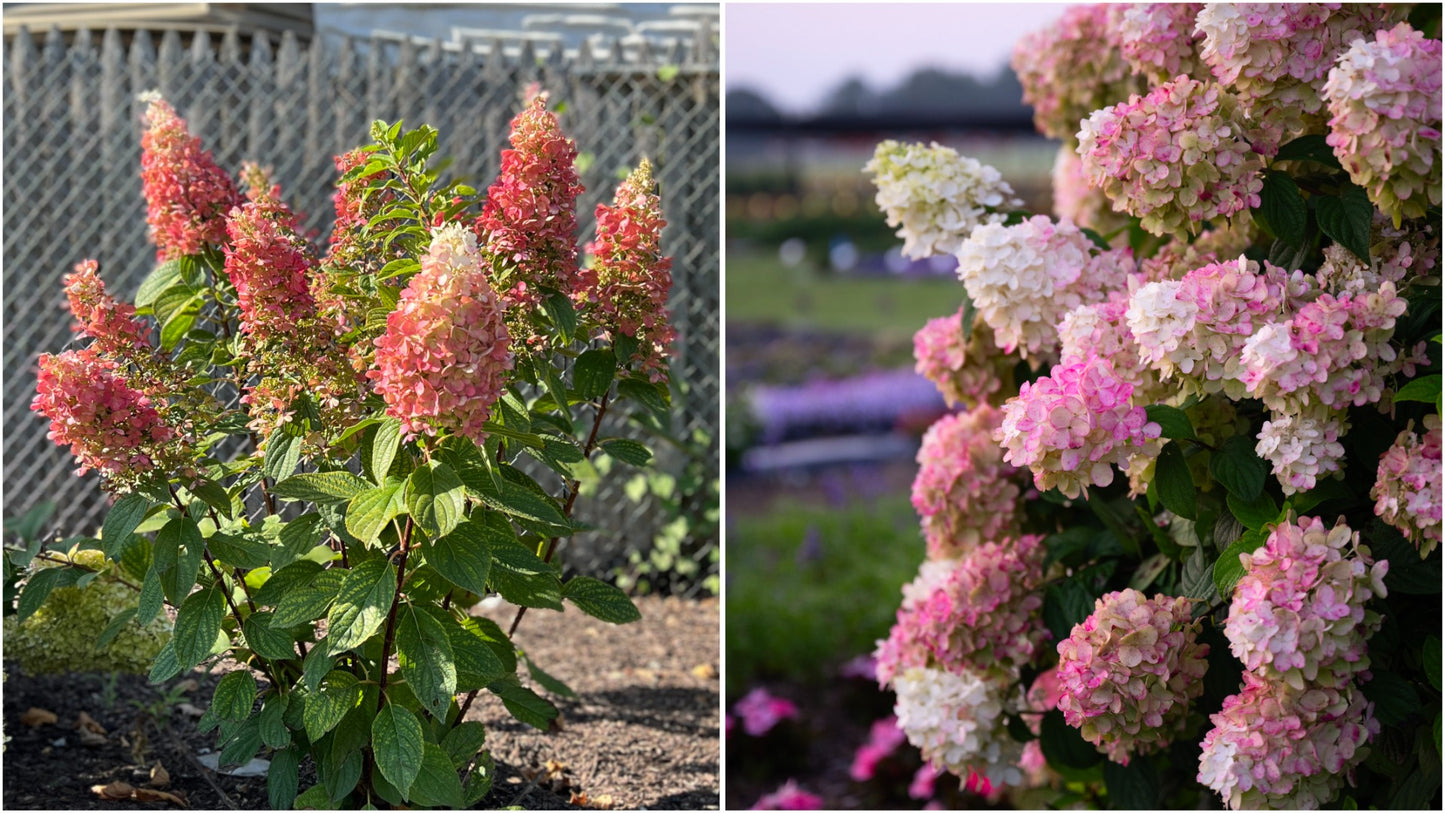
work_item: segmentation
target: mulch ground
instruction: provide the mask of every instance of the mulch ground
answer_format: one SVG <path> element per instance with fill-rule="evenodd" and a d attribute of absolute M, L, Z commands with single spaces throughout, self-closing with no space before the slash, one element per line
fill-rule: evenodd
<path fill-rule="evenodd" d="M 495 787 L 481 808 L 579 809 L 585 806 L 654 809 L 717 809 L 719 802 L 719 606 L 717 600 L 691 601 L 669 598 L 639 598 L 642 620 L 619 628 L 575 612 L 529 611 L 514 640 L 538 664 L 571 687 L 577 698 L 549 696 L 560 710 L 559 726 L 546 734 L 514 721 L 499 701 L 483 692 L 467 715 L 487 724 L 487 744 L 498 767 Z M 267 809 L 266 778 L 225 776 L 203 768 L 196 759 L 215 747 L 214 733 L 199 734 L 185 704 L 205 709 L 220 674 L 193 673 L 196 688 L 178 692 L 168 703 L 161 692 L 181 681 L 151 688 L 143 676 L 93 674 L 29 675 L 6 661 L 3 706 L 5 733 L 11 738 L 0 761 L 3 772 L 3 806 L 7 809 L 174 809 L 174 802 L 104 801 L 90 788 L 119 781 L 142 787 L 158 761 L 170 775 L 168 790 L 196 809 Z M 102 741 L 83 742 L 75 723 L 83 711 L 107 731 Z M 58 722 L 29 728 L 20 719 L 32 706 L 54 712 Z M 303 763 L 301 788 L 315 782 L 314 772 Z M 509 621 L 511 613 L 498 609 L 488 614 Z"/>

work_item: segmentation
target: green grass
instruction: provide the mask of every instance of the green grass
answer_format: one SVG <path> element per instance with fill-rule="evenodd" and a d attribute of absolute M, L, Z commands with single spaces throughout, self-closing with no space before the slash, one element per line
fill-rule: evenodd
<path fill-rule="evenodd" d="M 741 694 L 760 678 L 784 678 L 803 681 L 827 680 L 844 661 L 873 651 L 875 640 L 886 636 L 901 598 L 900 587 L 913 578 L 924 552 L 915 514 L 906 493 L 834 508 L 785 503 L 763 515 L 736 517 L 728 533 L 726 570 L 727 685 L 731 694 Z M 798 552 L 811 528 L 817 529 L 818 555 L 812 561 L 798 562 Z"/>
<path fill-rule="evenodd" d="M 929 319 L 950 314 L 961 305 L 963 294 L 961 284 L 953 278 L 917 279 L 862 278 L 829 276 L 807 267 L 786 267 L 774 256 L 757 253 L 729 252 L 726 277 L 726 315 L 729 323 L 770 324 L 785 327 L 841 331 L 886 333 L 892 336 L 911 336 Z"/>

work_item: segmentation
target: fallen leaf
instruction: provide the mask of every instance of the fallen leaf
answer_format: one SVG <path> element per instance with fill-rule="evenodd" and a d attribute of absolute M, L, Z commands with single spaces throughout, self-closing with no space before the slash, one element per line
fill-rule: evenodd
<path fill-rule="evenodd" d="M 34 728 L 43 725 L 52 725 L 57 724 L 58 718 L 56 714 L 48 710 L 32 706 L 29 710 L 20 715 L 20 720 L 22 724 Z"/>
<path fill-rule="evenodd" d="M 590 797 L 586 794 L 572 791 L 568 803 L 580 807 L 595 809 L 613 809 L 616 805 L 615 801 L 611 795 L 605 794 Z"/>
<path fill-rule="evenodd" d="M 544 763 L 544 767 L 549 777 L 556 777 L 568 772 L 570 769 L 566 764 L 550 759 Z"/>
<path fill-rule="evenodd" d="M 78 716 L 75 724 L 75 728 L 95 733 L 102 736 L 107 734 L 106 729 L 97 722 L 87 712 L 81 711 Z"/>
<path fill-rule="evenodd" d="M 108 739 L 104 735 L 96 733 L 89 729 L 83 728 L 78 731 L 78 740 L 83 745 L 91 747 L 98 747 L 108 744 Z"/>
<path fill-rule="evenodd" d="M 171 780 L 168 772 L 158 760 L 150 771 L 150 778 L 147 784 L 153 788 L 164 788 L 168 786 Z"/>
<path fill-rule="evenodd" d="M 193 692 L 199 689 L 199 684 L 195 679 L 189 678 L 176 684 L 175 688 L 185 692 Z"/>
<path fill-rule="evenodd" d="M 710 664 L 700 664 L 692 668 L 691 673 L 700 679 L 707 680 L 715 679 L 718 675 L 716 668 Z"/>
<path fill-rule="evenodd" d="M 91 791 L 105 799 L 112 800 L 130 799 L 134 793 L 135 788 L 127 783 L 119 781 L 114 781 L 107 785 L 95 785 L 91 787 Z"/>
<path fill-rule="evenodd" d="M 182 702 L 175 707 L 183 714 L 189 716 L 198 718 L 204 715 L 204 710 L 188 702 Z"/>
<path fill-rule="evenodd" d="M 169 802 L 181 807 L 188 807 L 187 803 L 177 795 L 163 791 L 145 788 L 136 788 L 133 793 L 133 797 L 136 801 L 143 802 L 162 801 Z"/>

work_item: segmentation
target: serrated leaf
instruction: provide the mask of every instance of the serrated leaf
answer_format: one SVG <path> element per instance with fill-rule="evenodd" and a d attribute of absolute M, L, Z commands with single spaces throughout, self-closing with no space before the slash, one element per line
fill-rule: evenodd
<path fill-rule="evenodd" d="M 271 622 L 273 628 L 284 629 L 311 622 L 323 615 L 336 599 L 346 577 L 346 570 L 320 570 L 303 584 L 299 584 L 289 591 L 276 603 Z"/>
<path fill-rule="evenodd" d="M 479 721 L 469 720 L 460 723 L 451 729 L 442 740 L 441 746 L 457 769 L 461 769 L 476 756 L 485 743 L 485 725 Z"/>
<path fill-rule="evenodd" d="M 164 593 L 161 586 L 159 573 L 153 563 L 143 580 L 138 601 L 136 616 L 137 623 L 142 626 L 148 625 L 156 618 L 164 604 Z"/>
<path fill-rule="evenodd" d="M 499 525 L 505 527 L 504 533 L 497 523 L 487 521 L 477 516 L 478 510 L 469 521 L 461 523 L 449 534 L 431 543 L 427 559 L 443 578 L 460 588 L 479 595 L 486 595 L 491 568 L 493 540 L 508 544 L 515 538 L 505 520 Z"/>
<path fill-rule="evenodd" d="M 661 392 L 658 387 L 649 382 L 629 378 L 618 382 L 618 394 L 622 397 L 636 401 L 649 409 L 661 420 L 665 420 L 670 408 L 670 399 Z"/>
<path fill-rule="evenodd" d="M 1151 810 L 1159 808 L 1160 779 L 1152 763 L 1147 757 L 1131 759 L 1127 767 L 1111 761 L 1103 762 L 1103 775 L 1109 798 L 1109 808 L 1124 810 Z"/>
<path fill-rule="evenodd" d="M 1056 640 L 1066 640 L 1076 625 L 1081 623 L 1092 613 L 1094 601 L 1085 587 L 1074 579 L 1068 579 L 1049 586 L 1046 590 L 1043 609 L 1045 622 Z"/>
<path fill-rule="evenodd" d="M 510 713 L 518 720 L 542 731 L 548 730 L 550 724 L 558 715 L 558 711 L 554 705 L 534 692 L 520 685 L 513 678 L 498 681 L 488 686 L 488 690 L 499 696 Z"/>
<path fill-rule="evenodd" d="M 1242 525 L 1251 530 L 1257 530 L 1274 521 L 1278 518 L 1280 509 L 1271 496 L 1262 491 L 1255 500 L 1243 500 L 1232 494 L 1227 495 L 1226 502 L 1231 513 Z"/>
<path fill-rule="evenodd" d="M 575 699 L 577 695 L 567 684 L 546 672 L 529 657 L 524 656 L 524 660 L 531 678 L 549 692 L 562 696 Z"/>
<path fill-rule="evenodd" d="M 556 572 L 521 544 L 511 543 L 493 546 L 490 582 L 507 601 L 522 606 L 561 610 L 562 588 Z"/>
<path fill-rule="evenodd" d="M 1254 211 L 1256 218 L 1262 217 L 1271 232 L 1278 238 L 1291 245 L 1299 245 L 1304 242 L 1306 234 L 1307 206 L 1296 183 L 1286 172 L 1270 171 L 1265 173 L 1260 194 L 1260 207 Z"/>
<path fill-rule="evenodd" d="M 182 259 L 175 259 L 160 264 L 150 271 L 142 281 L 135 297 L 134 304 L 137 309 L 152 305 L 159 297 L 162 292 L 169 288 L 183 282 L 183 276 L 181 272 Z"/>
<path fill-rule="evenodd" d="M 211 557 L 227 565 L 248 570 L 268 565 L 271 560 L 271 547 L 259 539 L 259 534 L 251 533 L 215 533 L 207 542 Z"/>
<path fill-rule="evenodd" d="M 617 361 L 615 354 L 609 349 L 593 349 L 585 352 L 577 358 L 573 371 L 574 389 L 580 399 L 590 401 L 600 398 L 608 392 L 616 375 Z"/>
<path fill-rule="evenodd" d="M 17 606 L 17 621 L 22 622 L 36 612 L 53 590 L 59 587 L 72 587 L 81 575 L 81 570 L 67 567 L 42 569 L 32 572 L 20 594 Z"/>
<path fill-rule="evenodd" d="M 405 604 L 399 609 L 396 625 L 396 643 L 402 672 L 408 685 L 429 712 L 437 719 L 445 719 L 449 707 L 457 690 L 457 670 L 446 627 L 436 617 Z"/>
<path fill-rule="evenodd" d="M 149 498 L 137 493 L 131 493 L 119 499 L 107 514 L 102 527 L 102 538 L 107 556 L 113 559 L 118 559 L 122 547 L 143 521 L 152 504 Z"/>
<path fill-rule="evenodd" d="M 598 443 L 606 453 L 619 460 L 634 466 L 643 467 L 647 466 L 652 460 L 652 453 L 648 448 L 639 442 L 624 438 L 608 438 Z"/>
<path fill-rule="evenodd" d="M 494 638 L 488 637 L 475 619 L 468 618 L 464 623 L 447 623 L 445 627 L 452 649 L 456 667 L 458 691 L 471 691 L 483 688 L 494 681 L 515 670 L 515 653 L 510 669 L 497 654 L 497 648 L 502 645 Z M 500 628 L 494 633 L 500 638 Z"/>
<path fill-rule="evenodd" d="M 1363 261 L 1369 264 L 1370 230 L 1374 209 L 1366 192 L 1359 187 L 1349 183 L 1339 197 L 1321 195 L 1316 197 L 1316 218 L 1321 231 L 1336 242 L 1350 251 Z"/>
<path fill-rule="evenodd" d="M 220 589 L 213 587 L 192 594 L 183 601 L 177 613 L 173 637 L 176 655 L 182 669 L 188 670 L 194 667 L 207 657 L 219 632 L 226 608 L 224 597 Z"/>
<path fill-rule="evenodd" d="M 1040 732 L 1040 744 L 1044 755 L 1048 762 L 1078 769 L 1086 769 L 1100 762 L 1103 758 L 1096 748 L 1083 739 L 1077 730 L 1069 726 L 1065 721 L 1062 713 L 1056 710 L 1050 710 L 1042 718 Z"/>
<path fill-rule="evenodd" d="M 321 565 L 311 561 L 303 560 L 288 565 L 273 572 L 269 579 L 253 594 L 252 600 L 263 606 L 275 606 L 294 589 L 307 585 L 322 569 Z"/>
<path fill-rule="evenodd" d="M 297 792 L 299 785 L 299 770 L 300 754 L 298 749 L 289 748 L 272 753 L 270 768 L 267 774 L 268 802 L 272 810 L 290 810 L 297 799 Z"/>
<path fill-rule="evenodd" d="M 1150 405 L 1145 407 L 1148 420 L 1159 424 L 1161 428 L 1161 436 L 1167 439 L 1192 439 L 1196 437 L 1190 419 L 1184 411 L 1168 405 Z"/>
<path fill-rule="evenodd" d="M 414 471 L 407 480 L 405 501 L 410 516 L 427 535 L 434 539 L 441 538 L 452 532 L 462 518 L 465 505 L 464 485 L 452 468 L 445 463 L 434 460 Z"/>
<path fill-rule="evenodd" d="M 1216 588 L 1213 577 L 1214 563 L 1206 563 L 1203 547 L 1199 547 L 1186 561 L 1180 575 L 1180 585 L 1181 595 L 1188 598 L 1209 601 L 1216 596 Z"/>
<path fill-rule="evenodd" d="M 166 642 L 156 656 L 148 676 L 148 681 L 152 684 L 159 684 L 180 674 L 182 670 L 174 649 L 174 640 Z"/>
<path fill-rule="evenodd" d="M 1317 162 L 1336 169 L 1342 168 L 1333 150 L 1328 144 L 1324 135 L 1313 134 L 1298 137 L 1282 145 L 1273 158 L 1274 162 L 1292 160 L 1308 160 Z"/>
<path fill-rule="evenodd" d="M 400 421 L 392 417 L 388 417 L 378 422 L 372 442 L 370 460 L 370 469 L 376 483 L 383 484 L 399 449 L 402 434 Z"/>
<path fill-rule="evenodd" d="M 411 711 L 388 702 L 373 721 L 371 729 L 373 751 L 377 767 L 385 778 L 400 791 L 404 798 L 410 798 L 410 791 L 421 770 L 424 756 L 424 739 L 422 726 Z"/>
<path fill-rule="evenodd" d="M 440 746 L 427 742 L 423 744 L 422 764 L 410 793 L 411 799 L 419 806 L 454 810 L 462 808 L 465 802 L 459 776 L 446 751 Z"/>
<path fill-rule="evenodd" d="M 1214 566 L 1214 580 L 1219 597 L 1227 602 L 1232 600 L 1234 589 L 1239 580 L 1244 574 L 1245 568 L 1240 559 L 1240 555 L 1251 554 L 1264 544 L 1267 535 L 1261 530 L 1252 530 L 1247 532 L 1238 540 L 1222 551 Z"/>
<path fill-rule="evenodd" d="M 576 333 L 577 323 L 577 315 L 570 298 L 564 294 L 559 293 L 551 296 L 544 301 L 543 305 L 553 326 L 557 329 L 562 338 L 564 343 L 570 345 Z"/>
<path fill-rule="evenodd" d="M 1156 463 L 1154 485 L 1163 506 L 1174 514 L 1190 520 L 1198 519 L 1198 499 L 1191 472 L 1177 441 L 1170 441 L 1162 449 Z"/>
<path fill-rule="evenodd" d="M 341 721 L 362 699 L 362 688 L 355 677 L 348 672 L 335 670 L 329 672 L 322 680 L 318 691 L 306 696 L 303 712 L 303 724 L 309 740 L 314 743 L 338 725 Z"/>
<path fill-rule="evenodd" d="M 282 547 L 273 552 L 272 567 L 279 569 L 288 567 L 297 559 L 305 555 L 321 541 L 323 517 L 316 513 L 305 513 L 285 523 L 277 535 Z"/>
<path fill-rule="evenodd" d="M 327 652 L 334 656 L 357 646 L 379 630 L 390 608 L 397 586 L 397 570 L 385 559 L 376 558 L 365 561 L 350 570 L 342 582 L 336 600 L 328 616 Z"/>
<path fill-rule="evenodd" d="M 270 611 L 259 611 L 246 618 L 243 625 L 246 646 L 261 657 L 270 660 L 286 660 L 299 658 L 299 654 L 295 646 L 295 639 L 289 630 L 273 626 L 271 622 L 273 615 Z"/>
<path fill-rule="evenodd" d="M 1226 440 L 1220 448 L 1211 454 L 1210 467 L 1211 475 L 1232 495 L 1241 500 L 1253 502 L 1262 492 L 1268 472 L 1268 466 L 1255 452 L 1254 441 L 1246 435 L 1237 435 Z"/>
<path fill-rule="evenodd" d="M 1412 684 L 1397 673 L 1372 666 L 1373 679 L 1360 685 L 1366 697 L 1375 704 L 1375 716 L 1384 726 L 1393 726 L 1405 722 L 1409 716 L 1421 710 L 1420 699 Z"/>
<path fill-rule="evenodd" d="M 1412 402 L 1435 403 L 1442 393 L 1442 375 L 1436 374 L 1415 379 L 1404 385 L 1394 396 L 1394 401 L 1399 402 L 1411 401 Z"/>
<path fill-rule="evenodd" d="M 302 500 L 324 505 L 347 502 L 360 493 L 371 488 L 371 484 L 349 472 L 337 471 L 296 474 L 275 484 L 270 491 L 274 496 L 287 500 Z"/>
<path fill-rule="evenodd" d="M 263 473 L 274 481 L 281 481 L 292 475 L 300 461 L 300 455 L 303 443 L 301 438 L 291 434 L 283 427 L 275 430 L 267 441 L 267 447 L 264 453 Z"/>
<path fill-rule="evenodd" d="M 240 722 L 251 716 L 257 691 L 257 684 L 255 678 L 247 668 L 226 673 L 217 684 L 212 701 L 212 712 L 218 719 Z"/>
<path fill-rule="evenodd" d="M 405 510 L 403 483 L 394 480 L 388 483 L 363 492 L 353 497 L 348 505 L 345 522 L 346 528 L 355 538 L 368 545 L 376 541 L 387 525 Z"/>
<path fill-rule="evenodd" d="M 616 624 L 629 623 L 640 619 L 641 615 L 636 606 L 621 589 L 591 577 L 578 576 L 567 582 L 562 591 L 562 597 L 576 605 L 583 612 L 606 622 Z"/>

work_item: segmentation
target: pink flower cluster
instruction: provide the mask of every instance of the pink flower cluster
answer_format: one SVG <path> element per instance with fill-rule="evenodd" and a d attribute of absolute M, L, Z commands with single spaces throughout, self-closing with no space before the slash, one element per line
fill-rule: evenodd
<path fill-rule="evenodd" d="M 146 129 L 141 138 L 142 156 L 142 188 L 146 203 L 150 238 L 157 246 L 157 259 L 163 261 L 200 253 L 207 245 L 222 245 L 227 238 L 225 215 L 242 201 L 231 178 L 217 166 L 210 152 L 202 150 L 200 137 L 192 136 L 173 108 L 156 94 L 147 94 L 141 99 L 148 102 L 145 118 Z"/>
<path fill-rule="evenodd" d="M 98 264 L 93 258 L 78 263 L 71 274 L 64 277 L 63 282 L 70 309 L 76 320 L 75 331 L 93 339 L 92 346 L 102 355 L 114 358 L 127 356 L 138 350 L 147 355 L 151 353 L 150 329 L 145 322 L 136 319 L 134 306 L 118 301 L 107 293 L 104 283 L 98 275 Z"/>
<path fill-rule="evenodd" d="M 1103 301 L 1111 290 L 1123 288 L 1128 274 L 1135 269 L 1131 253 L 1111 250 L 1095 256 L 1093 243 L 1070 221 L 1055 223 L 1045 216 L 1036 216 L 1012 226 L 989 224 L 979 226 L 958 250 L 958 274 L 981 319 L 995 331 L 995 343 L 1007 353 L 1017 351 L 1025 358 L 1053 355 L 1057 347 L 1056 326 L 1065 313 L 1078 306 Z"/>
<path fill-rule="evenodd" d="M 1064 315 L 1058 326 L 1061 348 L 1061 357 L 1065 362 L 1084 358 L 1092 354 L 1109 361 L 1120 378 L 1134 386 L 1133 399 L 1135 403 L 1148 404 L 1161 401 L 1173 392 L 1161 383 L 1157 374 L 1140 354 L 1139 344 L 1134 338 L 1127 321 L 1129 299 L 1127 291 L 1118 290 L 1111 293 L 1106 301 L 1076 308 Z"/>
<path fill-rule="evenodd" d="M 764 736 L 783 720 L 798 717 L 798 707 L 787 699 L 774 696 L 762 687 L 756 687 L 739 700 L 733 707 L 733 711 L 742 722 L 745 731 L 748 735 L 756 737 Z"/>
<path fill-rule="evenodd" d="M 824 800 L 819 796 L 806 791 L 799 787 L 795 780 L 790 779 L 776 791 L 765 795 L 759 799 L 752 809 L 757 810 L 818 810 L 824 808 Z"/>
<path fill-rule="evenodd" d="M 1031 468 L 1038 489 L 1058 488 L 1065 496 L 1077 499 L 1090 484 L 1104 487 L 1113 481 L 1112 465 L 1125 466 L 1131 453 L 1161 435 L 1159 425 L 1147 420 L 1144 408 L 1129 405 L 1134 386 L 1120 378 L 1109 361 L 1093 355 L 1055 366 L 1049 375 L 1021 386 L 1019 395 L 1004 405 L 1004 420 L 997 436 L 1007 450 L 1003 460 L 1017 466 Z"/>
<path fill-rule="evenodd" d="M 1256 453 L 1272 465 L 1272 473 L 1278 478 L 1285 495 L 1307 491 L 1314 488 L 1318 480 L 1340 470 L 1340 461 L 1344 458 L 1345 450 L 1339 440 L 1347 431 L 1346 416 L 1340 412 L 1317 408 L 1298 413 L 1275 414 L 1263 424 L 1257 436 Z"/>
<path fill-rule="evenodd" d="M 1025 102 L 1033 106 L 1035 127 L 1044 135 L 1073 144 L 1082 120 L 1095 110 L 1123 100 L 1140 89 L 1140 82 L 1131 75 L 1130 67 L 1109 40 L 1108 6 L 1098 4 L 1073 6 L 1066 9 L 1060 19 L 1050 27 L 1033 32 L 1021 38 L 1014 48 L 1011 64 L 1023 87 Z"/>
<path fill-rule="evenodd" d="M 408 436 L 447 430 L 481 443 L 486 435 L 483 426 L 506 383 L 513 361 L 502 306 L 484 274 L 474 236 L 455 223 L 439 227 L 417 273 L 400 296 L 400 304 L 388 315 L 386 333 L 376 340 L 376 367 L 366 374 L 387 404 L 387 414 L 400 418 Z"/>
<path fill-rule="evenodd" d="M 1181 75 L 1140 97 L 1136 95 L 1112 107 L 1097 110 L 1080 124 L 1078 152 L 1091 185 L 1101 188 L 1117 210 L 1139 217 L 1142 228 L 1156 235 L 1197 234 L 1203 222 L 1259 206 L 1263 182 L 1259 175 L 1261 164 L 1249 143 L 1233 97 L 1220 86 Z"/>
<path fill-rule="evenodd" d="M 1183 727 L 1190 702 L 1202 692 L 1208 645 L 1196 643 L 1197 625 L 1192 622 L 1189 599 L 1157 595 L 1151 600 L 1138 590 L 1128 589 L 1099 597 L 1093 613 L 1058 645 L 1058 707 L 1070 725 L 1080 729 L 1083 738 L 1099 747 L 1114 762 L 1126 765 L 1132 755 L 1152 752 L 1166 746 Z"/>
<path fill-rule="evenodd" d="M 1364 608 L 1368 599 L 1387 595 L 1383 580 L 1389 564 L 1385 559 L 1371 564 L 1368 549 L 1357 548 L 1359 535 L 1342 522 L 1328 531 L 1318 517 L 1304 517 L 1293 523 L 1280 523 L 1256 552 L 1240 556 L 1246 570 L 1234 591 L 1224 632 L 1236 657 L 1253 673 L 1302 691 L 1308 686 L 1342 689 L 1360 672 L 1369 668 L 1366 640 L 1380 625 L 1379 615 Z"/>
<path fill-rule="evenodd" d="M 226 224 L 230 240 L 225 249 L 225 272 L 236 289 L 242 331 L 259 344 L 294 337 L 296 324 L 315 316 L 316 306 L 310 290 L 314 258 L 308 245 L 295 231 L 296 217 L 275 195 L 278 189 L 263 190 L 233 211 Z"/>
<path fill-rule="evenodd" d="M 630 361 L 657 383 L 666 379 L 669 350 L 677 335 L 669 320 L 667 302 L 671 287 L 671 259 L 662 255 L 660 235 L 665 225 L 649 162 L 645 159 L 616 190 L 614 206 L 598 205 L 596 240 L 587 246 L 596 261 L 587 273 L 589 284 L 576 295 L 594 305 L 596 316 L 608 334 L 621 333 L 637 340 L 638 346 Z"/>
<path fill-rule="evenodd" d="M 1416 545 L 1423 559 L 1439 545 L 1442 535 L 1442 450 L 1441 416 L 1433 414 L 1424 418 L 1424 436 L 1418 436 L 1410 426 L 1398 436 L 1395 442 L 1381 457 L 1377 471 L 1377 479 L 1369 495 L 1376 500 L 1374 510 L 1376 515 L 1397 529 Z"/>
<path fill-rule="evenodd" d="M 1392 29 L 1376 31 L 1374 40 L 1355 40 L 1330 71 L 1322 90 L 1330 112 L 1328 142 L 1354 182 L 1369 191 L 1371 200 L 1398 225 L 1402 218 L 1424 217 L 1427 203 L 1441 204 L 1441 167 L 1439 158 L 1442 115 L 1442 45 L 1439 39 L 1429 39 L 1403 22 Z"/>
<path fill-rule="evenodd" d="M 1003 452 L 993 440 L 993 434 L 1001 422 L 1002 414 L 985 403 L 969 412 L 944 415 L 927 430 L 917 455 L 920 468 L 913 483 L 912 502 L 921 519 L 921 525 L 931 558 L 952 558 L 969 553 L 985 542 L 1016 534 L 1019 520 L 1016 514 L 1020 489 L 1013 476 L 1016 470 L 1003 462 Z"/>
<path fill-rule="evenodd" d="M 1064 144 L 1058 151 L 1051 173 L 1052 197 L 1052 212 L 1060 220 L 1067 220 L 1079 226 L 1107 233 L 1127 224 L 1127 219 L 1113 211 L 1111 202 L 1102 192 L 1090 185 L 1081 160 L 1073 147 Z"/>
<path fill-rule="evenodd" d="M 163 419 L 149 396 L 130 387 L 117 372 L 117 362 L 101 357 L 95 348 L 40 355 L 37 392 L 29 408 L 51 420 L 48 438 L 59 445 L 69 445 L 78 463 L 77 476 L 94 469 L 122 491 L 163 473 L 166 466 L 176 458 L 174 444 L 179 434 Z"/>
<path fill-rule="evenodd" d="M 849 772 L 851 778 L 859 782 L 864 782 L 874 778 L 879 764 L 895 753 L 906 740 L 906 735 L 898 726 L 896 717 L 891 716 L 876 721 L 870 726 L 869 740 L 856 751 Z"/>
<path fill-rule="evenodd" d="M 981 320 L 975 319 L 969 336 L 964 337 L 962 327 L 962 307 L 958 312 L 950 316 L 931 319 L 914 336 L 915 371 L 935 384 L 949 406 L 965 405 L 970 408 L 991 402 L 1011 374 L 1012 365 L 1008 356 L 1000 351 L 992 340 L 992 332 Z"/>
<path fill-rule="evenodd" d="M 1281 143 L 1304 133 L 1321 131 L 1322 89 L 1328 72 L 1343 49 L 1404 13 L 1382 4 L 1342 4 L 1208 3 L 1197 16 L 1197 30 L 1203 39 L 1199 52 L 1219 82 L 1230 87 L 1251 121 L 1251 138 L 1265 154 L 1273 154 Z"/>
<path fill-rule="evenodd" d="M 1353 685 L 1341 688 L 1313 687 L 1301 692 L 1246 672 L 1243 691 L 1225 699 L 1222 710 L 1210 717 L 1214 726 L 1204 737 L 1197 781 L 1219 793 L 1230 809 L 1317 809 L 1334 799 L 1343 786 L 1346 776 L 1368 753 L 1367 742 L 1381 731 L 1371 703 Z"/>
<path fill-rule="evenodd" d="M 1108 29 L 1111 44 L 1115 47 L 1134 73 L 1143 76 L 1153 84 L 1161 84 L 1181 74 L 1203 78 L 1209 74 L 1198 53 L 1194 28 L 1195 19 L 1204 3 L 1132 3 L 1109 6 Z"/>
<path fill-rule="evenodd" d="M 540 303 L 550 290 L 572 295 L 581 283 L 577 267 L 575 199 L 583 191 L 575 166 L 577 151 L 574 142 L 562 135 L 556 116 L 547 110 L 543 98 L 537 97 L 511 121 L 510 149 L 502 151 L 500 175 L 488 190 L 486 202 L 474 227 L 486 255 L 501 259 L 503 269 L 511 269 L 500 295 L 509 307 L 520 306 L 528 309 Z"/>

